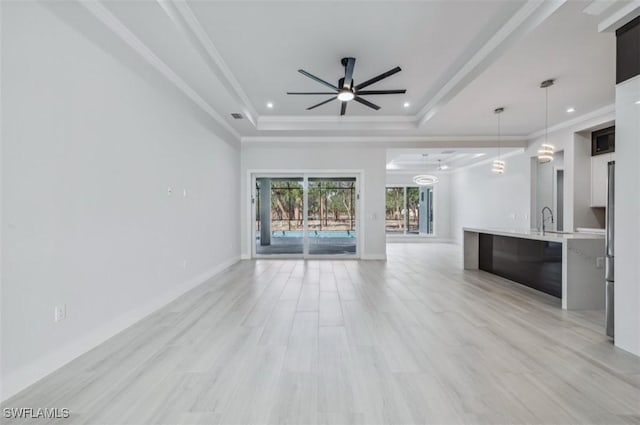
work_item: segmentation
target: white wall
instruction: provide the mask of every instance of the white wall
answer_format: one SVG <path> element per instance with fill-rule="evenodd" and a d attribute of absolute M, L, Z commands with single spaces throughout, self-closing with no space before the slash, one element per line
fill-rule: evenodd
<path fill-rule="evenodd" d="M 532 166 L 536 161 L 537 151 L 546 138 L 542 135 L 531 139 L 526 151 L 506 158 L 506 172 L 502 176 L 491 174 L 490 162 L 453 172 L 451 208 L 451 234 L 456 242 L 461 242 L 462 234 L 462 227 L 491 227 L 510 228 L 524 230 L 537 227 L 540 213 L 536 200 L 536 170 Z M 555 146 L 556 152 L 563 151 L 561 164 L 564 169 L 564 231 L 571 231 L 578 227 L 600 227 L 599 215 L 590 208 L 590 131 L 597 128 L 603 128 L 613 124 L 614 113 L 606 108 L 601 112 L 577 119 L 556 129 L 551 128 L 548 137 L 548 142 Z"/>
<path fill-rule="evenodd" d="M 38 2 L 3 2 L 2 7 L 2 237 L 2 395 L 3 399 L 128 326 L 239 258 L 239 183 L 239 148 L 222 141 L 184 109 L 172 90 L 160 90 L 66 25 Z M 54 305 L 67 304 L 67 319 L 54 324 Z M 173 195 L 168 197 L 167 186 L 173 187 Z"/>
<path fill-rule="evenodd" d="M 241 228 L 242 240 L 242 256 L 248 258 L 251 254 L 251 247 L 249 243 L 249 210 L 250 194 L 247 182 L 247 172 L 251 170 L 272 171 L 299 170 L 362 170 L 364 178 L 360 188 L 362 199 L 360 205 L 364 212 L 364 222 L 362 226 L 363 245 L 361 249 L 361 259 L 386 259 L 386 243 L 384 226 L 385 208 L 385 183 L 386 149 L 367 147 L 364 153 L 362 148 L 339 144 L 316 144 L 312 145 L 298 144 L 270 144 L 262 146 L 253 145 L 249 146 L 243 145 L 241 159 L 241 180 L 243 191 L 241 200 L 242 224 Z"/>
<path fill-rule="evenodd" d="M 451 237 L 450 219 L 451 215 L 451 189 L 452 173 L 432 173 L 439 178 L 439 182 L 433 186 L 434 206 L 434 232 L 432 236 L 434 241 L 449 241 Z M 387 173 L 386 178 L 386 185 L 415 186 L 413 179 L 414 174 Z"/>
<path fill-rule="evenodd" d="M 563 151 L 564 184 L 564 231 L 573 231 L 578 227 L 598 228 L 602 226 L 602 212 L 590 208 L 590 191 L 591 131 L 613 125 L 615 116 L 614 112 L 605 112 L 594 117 L 579 121 L 572 125 L 550 132 L 548 136 L 548 142 L 555 146 L 556 152 Z M 530 141 L 526 154 L 532 158 L 536 156 L 541 144 L 546 141 L 543 135 Z M 532 202 L 530 211 L 531 221 L 531 227 L 537 227 L 541 207 Z"/>
<path fill-rule="evenodd" d="M 617 346 L 640 356 L 640 188 L 640 108 L 640 104 L 636 104 L 640 99 L 640 75 L 620 84 L 616 88 L 616 159 L 615 182 L 615 305 L 615 342 Z"/>
<path fill-rule="evenodd" d="M 543 207 L 547 206 L 551 208 L 554 216 L 554 224 L 547 220 L 545 228 L 550 229 L 554 228 L 557 218 L 557 209 L 554 201 L 557 195 L 556 183 L 554 174 L 556 174 L 558 169 L 564 169 L 564 151 L 559 151 L 554 154 L 554 160 L 546 163 L 539 163 L 536 158 L 532 158 L 532 176 L 535 176 L 535 193 L 535 199 L 532 199 L 532 204 L 535 200 L 535 209 L 531 210 L 536 212 L 533 218 L 532 223 L 534 228 L 540 228 L 541 224 L 541 211 Z M 535 171 L 533 168 L 535 165 Z"/>
<path fill-rule="evenodd" d="M 456 242 L 461 243 L 462 237 L 462 227 L 528 229 L 531 193 L 530 176 L 530 158 L 525 152 L 505 158 L 506 167 L 504 175 L 497 175 L 491 172 L 491 162 L 456 171 L 452 175 L 451 226 L 451 234 Z"/>

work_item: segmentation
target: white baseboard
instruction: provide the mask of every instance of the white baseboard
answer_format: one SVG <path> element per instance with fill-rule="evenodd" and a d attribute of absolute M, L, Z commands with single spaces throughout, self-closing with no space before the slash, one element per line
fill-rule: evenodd
<path fill-rule="evenodd" d="M 361 256 L 362 261 L 363 260 L 386 260 L 387 258 L 386 254 L 365 254 Z"/>
<path fill-rule="evenodd" d="M 249 260 L 251 259 L 251 255 L 249 254 L 241 254 L 240 259 L 243 260 Z"/>
<path fill-rule="evenodd" d="M 33 362 L 7 375 L 0 383 L 0 401 L 4 401 L 85 353 L 136 323 L 157 310 L 165 306 L 182 295 L 239 261 L 240 257 L 238 256 L 225 261 L 206 271 L 186 281 L 135 309 L 117 317 L 111 321 L 89 332 L 77 339 L 50 353 L 45 354 Z"/>
<path fill-rule="evenodd" d="M 412 235 L 387 235 L 386 238 L 387 243 L 453 243 L 456 241 L 451 238 L 436 237 L 432 236 Z"/>

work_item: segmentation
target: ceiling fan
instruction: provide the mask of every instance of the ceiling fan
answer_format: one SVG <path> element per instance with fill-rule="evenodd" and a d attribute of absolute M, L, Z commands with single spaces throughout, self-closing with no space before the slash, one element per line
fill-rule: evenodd
<path fill-rule="evenodd" d="M 345 77 L 338 79 L 338 85 L 336 86 L 309 73 L 303 69 L 299 69 L 298 72 L 331 89 L 331 92 L 287 92 L 288 95 L 332 95 L 332 97 L 306 109 L 311 110 L 338 99 L 341 103 L 340 116 L 345 115 L 348 102 L 353 100 L 362 104 L 375 110 L 379 110 L 380 107 L 362 98 L 363 95 L 369 95 L 404 94 L 407 90 L 361 90 L 381 80 L 402 71 L 400 67 L 396 67 L 359 84 L 354 85 L 353 75 L 356 58 L 351 57 L 341 58 L 341 63 L 345 69 Z"/>

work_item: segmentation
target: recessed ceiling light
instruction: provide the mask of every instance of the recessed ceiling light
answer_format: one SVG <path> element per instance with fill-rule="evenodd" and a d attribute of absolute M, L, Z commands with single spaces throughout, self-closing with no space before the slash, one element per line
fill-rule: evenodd
<path fill-rule="evenodd" d="M 634 103 L 637 105 L 640 105 L 640 100 L 638 100 Z"/>
<path fill-rule="evenodd" d="M 408 108 L 410 107 L 410 103 L 408 102 L 404 102 L 403 106 L 404 108 Z"/>
<path fill-rule="evenodd" d="M 271 102 L 267 102 L 266 106 L 270 109 L 274 107 L 274 104 Z"/>
<path fill-rule="evenodd" d="M 575 112 L 575 108 L 573 107 L 569 107 L 566 111 L 567 113 L 571 113 Z"/>

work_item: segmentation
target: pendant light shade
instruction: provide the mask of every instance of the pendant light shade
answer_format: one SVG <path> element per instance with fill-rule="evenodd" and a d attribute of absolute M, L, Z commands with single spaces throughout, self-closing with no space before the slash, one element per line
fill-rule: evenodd
<path fill-rule="evenodd" d="M 426 186 L 433 185 L 439 181 L 440 180 L 436 177 L 432 175 L 417 175 L 413 177 L 413 179 L 414 183 L 420 186 Z"/>
<path fill-rule="evenodd" d="M 433 185 L 439 181 L 439 179 L 432 175 L 420 174 L 413 177 L 413 182 L 417 185 L 422 186 L 426 186 Z M 427 165 L 426 158 L 429 154 L 422 154 L 423 160 L 423 165 L 425 169 Z M 441 164 L 439 166 L 439 171 L 441 168 Z"/>
<path fill-rule="evenodd" d="M 554 146 L 546 143 L 545 143 L 541 145 L 541 149 L 538 150 L 538 159 L 539 163 L 547 163 L 553 161 L 554 157 Z"/>
<path fill-rule="evenodd" d="M 538 152 L 538 159 L 539 163 L 547 163 L 553 161 L 554 157 L 554 146 L 548 143 L 548 88 L 554 84 L 554 79 L 548 79 L 541 83 L 540 87 L 545 89 L 545 142 L 541 145 L 541 149 Z"/>
<path fill-rule="evenodd" d="M 498 159 L 494 160 L 492 164 L 492 172 L 500 175 L 504 174 L 506 165 L 505 161 L 501 159 L 501 125 L 500 114 L 504 111 L 504 107 L 494 109 L 494 113 L 496 114 L 498 123 Z"/>

